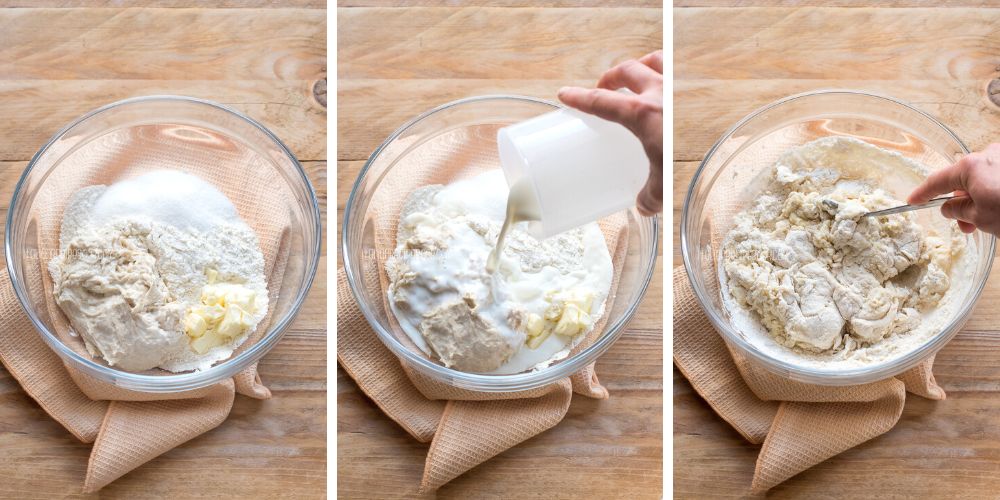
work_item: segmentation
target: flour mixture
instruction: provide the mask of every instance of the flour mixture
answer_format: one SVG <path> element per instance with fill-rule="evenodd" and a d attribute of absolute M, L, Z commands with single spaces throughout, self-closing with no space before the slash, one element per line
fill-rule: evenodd
<path fill-rule="evenodd" d="M 400 215 L 395 253 L 385 262 L 390 281 L 388 292 L 389 305 L 413 344 L 444 365 L 462 371 L 503 374 L 542 368 L 563 357 L 590 331 L 603 314 L 612 279 L 612 263 L 604 236 L 595 222 L 539 242 L 524 230 L 524 223 L 513 224 L 493 272 L 487 271 L 487 259 L 496 242 L 505 213 L 508 190 L 501 170 L 493 170 L 470 179 L 449 184 L 422 187 L 410 194 Z"/>
<path fill-rule="evenodd" d="M 159 367 L 172 372 L 204 370 L 229 357 L 254 329 L 267 313 L 268 297 L 264 273 L 264 261 L 255 233 L 241 220 L 231 202 L 213 186 L 192 175 L 175 171 L 158 171 L 112 185 L 85 187 L 74 194 L 66 208 L 60 234 L 60 254 L 49 263 L 56 301 L 91 354 L 102 358 L 111 366 L 135 372 Z"/>
<path fill-rule="evenodd" d="M 763 193 L 735 218 L 735 227 L 728 233 L 722 249 L 723 297 L 735 325 L 761 348 L 798 363 L 869 364 L 907 353 L 940 331 L 957 306 L 954 291 L 968 286 L 975 260 L 971 239 L 938 215 L 944 229 L 921 226 L 914 212 L 875 217 L 863 217 L 864 213 L 905 204 L 878 187 L 879 174 L 874 166 L 892 164 L 926 174 L 926 168 L 895 154 L 860 141 L 844 138 L 824 138 L 791 150 L 776 163 Z M 768 338 L 753 334 L 763 328 Z"/>

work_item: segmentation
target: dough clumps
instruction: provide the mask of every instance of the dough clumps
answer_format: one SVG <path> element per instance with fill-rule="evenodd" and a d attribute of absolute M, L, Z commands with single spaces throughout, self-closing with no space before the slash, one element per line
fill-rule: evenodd
<path fill-rule="evenodd" d="M 740 305 L 756 313 L 772 337 L 783 346 L 819 353 L 854 350 L 917 327 L 923 313 L 935 307 L 950 287 L 949 269 L 964 246 L 964 240 L 955 236 L 946 241 L 919 226 L 913 213 L 863 218 L 867 212 L 904 204 L 863 180 L 851 179 L 836 169 L 793 170 L 779 161 L 765 190 L 749 208 L 739 213 L 724 243 L 721 262 L 727 277 L 728 290 Z"/>

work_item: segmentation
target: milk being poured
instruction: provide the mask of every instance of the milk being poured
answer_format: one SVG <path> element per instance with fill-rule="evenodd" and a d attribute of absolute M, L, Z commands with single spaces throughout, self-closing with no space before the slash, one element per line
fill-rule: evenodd
<path fill-rule="evenodd" d="M 519 222 L 534 221 L 540 220 L 541 216 L 529 178 L 522 178 L 511 187 L 507 199 L 505 218 L 494 248 L 489 255 L 486 269 L 491 273 L 495 272 L 499 257 L 503 250 L 507 235 L 513 225 Z"/>

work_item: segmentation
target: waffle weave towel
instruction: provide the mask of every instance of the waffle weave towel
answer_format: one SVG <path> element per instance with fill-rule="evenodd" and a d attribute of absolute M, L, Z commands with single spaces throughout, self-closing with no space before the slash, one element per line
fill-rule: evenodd
<path fill-rule="evenodd" d="M 782 378 L 754 365 L 734 349 L 730 349 L 709 321 L 693 293 L 682 265 L 674 269 L 673 276 L 673 355 L 674 363 L 713 410 L 751 443 L 762 444 L 751 485 L 754 491 L 765 491 L 812 466 L 888 431 L 897 423 L 903 409 L 906 392 L 937 400 L 945 399 L 945 393 L 935 382 L 932 371 L 933 357 L 894 378 L 861 385 L 838 387 L 812 385 Z"/>

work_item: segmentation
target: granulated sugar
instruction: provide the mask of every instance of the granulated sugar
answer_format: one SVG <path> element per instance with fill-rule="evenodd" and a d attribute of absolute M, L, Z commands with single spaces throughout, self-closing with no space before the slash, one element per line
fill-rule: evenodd
<path fill-rule="evenodd" d="M 229 199 L 209 183 L 194 175 L 174 170 L 161 170 L 116 183 L 106 188 L 94 204 L 91 211 L 91 223 L 96 225 L 106 223 L 126 215 L 148 218 L 159 223 L 171 225 L 180 229 L 191 228 L 198 231 L 209 231 L 222 222 L 241 222 L 234 206 Z"/>

